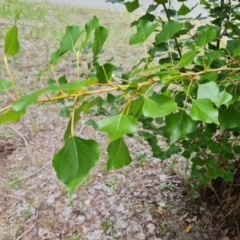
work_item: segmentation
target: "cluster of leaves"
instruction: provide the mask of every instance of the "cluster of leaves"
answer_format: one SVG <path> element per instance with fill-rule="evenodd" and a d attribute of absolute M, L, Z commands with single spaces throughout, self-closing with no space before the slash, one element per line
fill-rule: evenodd
<path fill-rule="evenodd" d="M 94 140 L 80 138 L 74 134 L 74 128 L 80 119 L 82 114 L 101 115 L 102 119 L 97 122 L 90 121 L 94 128 L 107 134 L 109 141 L 107 149 L 108 154 L 107 169 L 118 169 L 131 163 L 131 157 L 125 141 L 125 136 L 131 137 L 137 134 L 146 139 L 152 150 L 153 156 L 163 160 L 174 154 L 180 154 L 192 161 L 192 180 L 199 185 L 205 185 L 213 179 L 220 177 L 227 181 L 233 180 L 235 166 L 234 161 L 239 153 L 238 136 L 240 121 L 240 111 L 239 100 L 240 88 L 238 84 L 240 77 L 240 65 L 239 56 L 240 50 L 238 5 L 233 1 L 224 2 L 200 0 L 200 3 L 210 10 L 210 18 L 206 19 L 204 25 L 195 28 L 196 23 L 203 19 L 200 14 L 195 20 L 185 16 L 194 9 L 188 8 L 184 0 L 178 10 L 172 9 L 170 0 L 155 0 L 148 8 L 145 14 L 131 25 L 136 27 L 136 33 L 131 36 L 129 41 L 130 45 L 143 44 L 144 58 L 140 59 L 138 64 L 133 66 L 130 71 L 119 73 L 120 68 L 114 65 L 111 60 L 105 63 L 101 63 L 101 57 L 103 45 L 108 35 L 108 29 L 100 25 L 97 16 L 87 22 L 84 28 L 77 26 L 68 26 L 65 34 L 61 40 L 59 49 L 52 54 L 49 67 L 39 73 L 39 81 L 42 74 L 49 69 L 53 71 L 58 62 L 67 52 L 75 53 L 76 81 L 68 81 L 65 75 L 57 79 L 50 79 L 48 84 L 45 88 L 25 96 L 20 96 L 16 85 L 10 74 L 7 58 L 18 53 L 19 49 L 17 23 L 20 12 L 16 15 L 14 26 L 7 32 L 5 42 L 5 62 L 9 75 L 10 80 L 0 80 L 0 90 L 8 94 L 13 104 L 2 109 L 0 117 L 0 124 L 19 121 L 26 112 L 27 107 L 34 104 L 52 102 L 59 102 L 65 105 L 61 108 L 60 113 L 63 117 L 70 117 L 64 136 L 64 146 L 54 155 L 53 164 L 59 179 L 67 185 L 71 197 L 76 186 L 84 181 L 90 170 L 98 161 L 101 149 L 99 144 Z M 123 3 L 126 7 L 127 11 L 132 12 L 140 7 L 139 1 L 127 2 L 123 0 L 108 0 L 113 3 Z M 158 136 L 164 136 L 168 144 L 168 149 L 161 149 Z M 161 17 L 152 13 L 162 9 L 167 17 Z M 88 72 L 81 71 L 83 63 L 88 66 Z M 229 38 L 224 43 L 223 39 L 227 33 Z M 87 63 L 82 61 L 85 54 Z"/>

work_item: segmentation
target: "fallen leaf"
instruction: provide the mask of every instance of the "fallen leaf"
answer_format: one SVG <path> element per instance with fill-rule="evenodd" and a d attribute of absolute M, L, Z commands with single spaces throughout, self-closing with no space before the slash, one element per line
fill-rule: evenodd
<path fill-rule="evenodd" d="M 190 226 L 187 226 L 185 230 L 187 232 L 185 233 L 190 233 L 192 229 L 193 228 L 189 225 Z"/>

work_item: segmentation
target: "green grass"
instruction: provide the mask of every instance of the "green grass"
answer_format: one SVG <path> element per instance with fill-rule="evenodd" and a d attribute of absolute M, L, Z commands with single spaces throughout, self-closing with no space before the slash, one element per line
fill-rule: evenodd
<path fill-rule="evenodd" d="M 77 25 L 84 26 L 85 22 L 89 20 L 94 16 L 96 16 L 100 19 L 100 23 L 108 28 L 110 32 L 108 40 L 105 47 L 107 55 L 116 57 L 119 60 L 129 59 L 129 50 L 134 57 L 134 47 L 131 47 L 131 52 L 128 43 L 129 36 L 136 30 L 129 28 L 130 23 L 140 17 L 137 15 L 120 12 L 114 12 L 102 10 L 83 9 L 79 7 L 67 5 L 61 6 L 51 4 L 43 2 L 44 3 L 34 3 L 30 1 L 16 0 L 0 0 L 1 9 L 0 10 L 0 22 L 2 26 L 0 32 L 0 39 L 4 38 L 6 32 L 13 22 L 15 14 L 21 9 L 23 10 L 20 16 L 19 27 L 20 41 L 28 40 L 33 42 L 41 40 L 44 47 L 46 47 L 46 51 L 51 47 L 58 47 L 59 41 L 65 31 L 66 25 Z M 123 47 L 127 50 L 122 52 Z M 138 51 L 139 47 L 136 47 L 136 51 Z"/>
<path fill-rule="evenodd" d="M 46 2 L 38 3 L 32 1 L 18 0 L 0 0 L 0 22 L 1 26 L 0 33 L 0 56 L 3 55 L 4 43 L 5 34 L 14 22 L 14 17 L 17 12 L 22 9 L 18 23 L 20 47 L 20 53 L 13 57 L 8 58 L 10 70 L 17 85 L 21 95 L 23 95 L 44 87 L 49 79 L 53 77 L 50 71 L 44 74 L 40 82 L 36 80 L 39 72 L 49 66 L 50 54 L 59 47 L 61 37 L 64 35 L 66 27 L 70 25 L 79 25 L 84 27 L 85 23 L 95 16 L 99 18 L 101 24 L 109 29 L 109 36 L 104 46 L 104 53 L 100 59 L 103 63 L 108 59 L 114 58 L 113 63 L 117 66 L 121 66 L 126 70 L 128 70 L 144 56 L 144 50 L 142 45 L 131 46 L 128 44 L 129 38 L 136 30 L 135 28 L 130 28 L 130 23 L 139 18 L 138 14 L 130 14 L 126 12 L 115 12 L 103 10 L 91 9 L 84 9 L 79 7 L 67 5 L 54 5 Z M 74 55 L 67 54 L 59 63 L 56 67 L 59 77 L 65 73 L 69 80 L 76 77 L 76 70 L 71 67 L 73 59 L 75 60 Z M 0 79 L 8 79 L 9 77 L 4 67 L 3 56 L 0 59 Z M 1 97 L 0 101 L 4 103 L 5 99 Z"/>

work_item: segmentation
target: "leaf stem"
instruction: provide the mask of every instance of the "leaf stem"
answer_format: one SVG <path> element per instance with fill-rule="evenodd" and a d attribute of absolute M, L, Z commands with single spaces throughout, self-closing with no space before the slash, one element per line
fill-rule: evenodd
<path fill-rule="evenodd" d="M 75 112 L 75 108 L 78 96 L 75 96 L 74 103 L 73 102 L 73 107 L 71 117 L 71 136 L 74 136 L 74 122 Z"/>
<path fill-rule="evenodd" d="M 20 98 L 19 92 L 18 91 L 16 87 L 15 81 L 13 79 L 8 63 L 7 57 L 8 56 L 4 55 L 4 61 L 7 72 L 9 76 L 10 80 L 12 83 L 15 93 L 18 99 L 19 98 Z M 9 97 L 10 95 L 12 99 L 13 98 L 14 101 L 16 99 L 12 96 L 10 94 Z"/>
<path fill-rule="evenodd" d="M 57 76 L 53 65 L 51 65 L 51 69 L 54 77 L 55 82 L 58 84 L 59 84 L 58 77 Z"/>
<path fill-rule="evenodd" d="M 4 112 L 5 110 L 9 110 L 12 106 L 13 105 L 9 105 L 5 107 L 1 109 L 0 108 L 0 112 Z"/>
<path fill-rule="evenodd" d="M 59 86 L 58 76 L 57 78 L 56 72 L 53 65 L 51 65 L 51 69 L 54 76 L 55 83 L 56 82 Z M 60 90 L 60 91 L 62 95 L 67 95 L 62 91 L 64 90 Z"/>
<path fill-rule="evenodd" d="M 80 51 L 78 51 L 80 50 L 76 51 L 76 55 L 77 65 L 77 74 L 79 81 L 80 79 L 80 65 L 79 67 L 80 63 Z"/>
<path fill-rule="evenodd" d="M 144 50 L 144 55 L 145 55 L 147 70 L 149 67 L 149 65 L 147 55 L 146 44 L 145 40 L 143 44 Z"/>
<path fill-rule="evenodd" d="M 187 90 L 186 97 L 185 99 L 183 108 L 185 108 L 185 106 L 187 102 L 187 98 L 190 97 L 192 99 L 189 93 L 190 89 L 192 85 L 193 80 L 191 80 Z"/>

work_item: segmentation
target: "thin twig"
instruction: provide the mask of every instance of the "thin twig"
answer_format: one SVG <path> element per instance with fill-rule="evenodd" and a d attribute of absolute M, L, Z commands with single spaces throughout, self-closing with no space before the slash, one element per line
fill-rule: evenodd
<path fill-rule="evenodd" d="M 35 172 L 31 174 L 17 180 L 10 183 L 11 185 L 16 183 L 27 179 L 35 175 L 40 172 L 45 168 L 52 162 L 50 161 L 48 162 L 41 168 Z"/>
<path fill-rule="evenodd" d="M 10 126 L 8 126 L 8 127 L 18 134 L 24 141 L 27 151 L 28 155 L 32 158 L 33 161 L 35 161 L 35 159 L 33 155 L 30 150 L 29 145 L 25 138 L 24 137 L 19 131 L 14 128 Z"/>
<path fill-rule="evenodd" d="M 223 217 L 220 221 L 221 222 L 229 215 L 237 208 L 240 206 L 240 204 L 237 205 L 237 206 L 233 208 L 230 212 Z"/>
<path fill-rule="evenodd" d="M 19 198 L 8 194 L 4 194 L 5 198 L 6 197 L 12 198 L 17 200 L 24 201 L 24 199 Z"/>
<path fill-rule="evenodd" d="M 33 226 L 29 229 L 16 239 L 16 240 L 20 240 L 21 239 L 27 234 L 34 228 L 35 228 L 35 225 Z"/>
<path fill-rule="evenodd" d="M 79 130 L 78 136 L 80 136 L 84 128 L 85 124 L 84 114 L 82 112 L 81 117 L 81 121 L 82 119 L 81 123 L 82 121 L 80 132 Z"/>

